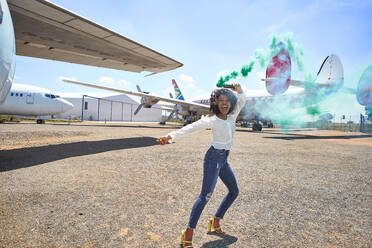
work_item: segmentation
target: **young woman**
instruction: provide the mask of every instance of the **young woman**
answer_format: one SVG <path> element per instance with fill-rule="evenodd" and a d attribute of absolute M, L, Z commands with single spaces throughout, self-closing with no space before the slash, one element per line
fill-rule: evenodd
<path fill-rule="evenodd" d="M 209 220 L 208 227 L 208 232 L 211 232 L 212 226 L 216 233 L 225 234 L 221 229 L 219 222 L 238 195 L 239 192 L 236 179 L 232 170 L 227 160 L 230 151 L 233 145 L 233 137 L 235 132 L 236 118 L 244 105 L 246 100 L 240 84 L 233 84 L 233 88 L 238 94 L 233 93 L 232 91 L 224 88 L 214 90 L 211 95 L 210 100 L 210 108 L 211 114 L 205 117 L 176 131 L 169 133 L 167 136 L 159 138 L 158 141 L 161 145 L 165 145 L 169 141 L 211 127 L 213 132 L 213 140 L 209 149 L 205 155 L 204 160 L 204 173 L 201 194 L 193 205 L 187 229 L 182 232 L 181 239 L 181 244 L 183 248 L 188 248 L 192 247 L 192 243 L 193 229 L 195 229 L 200 216 L 205 206 L 211 197 L 215 187 L 218 177 L 220 177 L 223 182 L 227 187 L 229 192 L 223 200 L 214 216 Z"/>

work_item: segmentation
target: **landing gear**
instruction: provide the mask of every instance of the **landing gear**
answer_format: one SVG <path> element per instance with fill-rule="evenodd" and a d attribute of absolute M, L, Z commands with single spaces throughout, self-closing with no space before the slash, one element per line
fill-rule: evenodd
<path fill-rule="evenodd" d="M 199 116 L 198 116 L 196 112 L 189 112 L 189 113 L 188 117 L 187 115 L 185 119 L 186 121 L 184 125 L 185 126 L 192 123 L 197 120 Z"/>
<path fill-rule="evenodd" d="M 184 126 L 185 126 L 192 123 L 192 121 L 193 123 L 192 118 L 187 118 L 185 124 L 184 122 Z"/>
<path fill-rule="evenodd" d="M 246 121 L 242 121 L 241 123 L 241 127 L 247 127 L 245 128 L 249 127 L 249 123 Z"/>
<path fill-rule="evenodd" d="M 45 120 L 43 119 L 37 119 L 36 122 L 38 124 L 45 124 Z"/>
<path fill-rule="evenodd" d="M 269 122 L 267 126 L 269 128 L 274 128 L 274 127 L 273 123 Z"/>
<path fill-rule="evenodd" d="M 262 131 L 262 126 L 259 122 L 255 122 L 254 124 L 253 122 L 252 131 Z"/>

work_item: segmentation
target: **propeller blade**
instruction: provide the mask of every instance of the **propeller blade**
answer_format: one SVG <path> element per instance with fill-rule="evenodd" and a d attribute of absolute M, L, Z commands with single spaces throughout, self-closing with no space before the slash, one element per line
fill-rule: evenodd
<path fill-rule="evenodd" d="M 141 104 L 140 104 L 135 111 L 134 114 L 135 115 L 139 112 L 143 105 Z"/>
<path fill-rule="evenodd" d="M 142 93 L 142 92 L 139 85 L 136 85 L 138 92 Z"/>

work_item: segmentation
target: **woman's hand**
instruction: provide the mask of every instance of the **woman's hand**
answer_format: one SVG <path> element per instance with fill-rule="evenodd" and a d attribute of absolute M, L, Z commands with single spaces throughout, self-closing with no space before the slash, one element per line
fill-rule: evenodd
<path fill-rule="evenodd" d="M 168 142 L 171 138 L 172 137 L 168 135 L 167 137 L 160 137 L 160 138 L 156 140 L 160 145 L 164 145 L 168 143 Z"/>
<path fill-rule="evenodd" d="M 235 86 L 231 89 L 233 90 L 240 94 L 241 93 L 243 92 L 240 84 L 238 83 L 234 83 L 231 85 Z"/>

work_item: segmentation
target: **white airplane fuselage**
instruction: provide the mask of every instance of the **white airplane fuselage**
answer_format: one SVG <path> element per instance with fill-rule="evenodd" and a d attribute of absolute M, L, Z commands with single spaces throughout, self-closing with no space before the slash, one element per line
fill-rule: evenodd
<path fill-rule="evenodd" d="M 0 114 L 32 116 L 42 116 L 58 114 L 72 109 L 73 105 L 67 101 L 58 97 L 48 90 L 28 85 L 14 84 L 13 82 L 15 71 L 15 42 L 14 29 L 7 2 L 6 0 L 0 0 L 0 39 L 1 43 L 0 48 Z"/>
<path fill-rule="evenodd" d="M 6 98 L 4 102 L 0 104 L 0 114 L 12 115 L 35 116 L 40 116 L 53 115 L 65 112 L 72 109 L 73 105 L 69 102 L 52 93 L 51 91 L 41 88 L 33 86 L 28 85 L 16 84 L 13 83 L 11 89 Z"/>
<path fill-rule="evenodd" d="M 6 0 L 0 0 L 0 39 L 1 43 L 0 48 L 0 104 L 4 102 L 10 90 L 13 81 L 15 70 L 15 42 L 14 29 L 7 2 Z"/>

